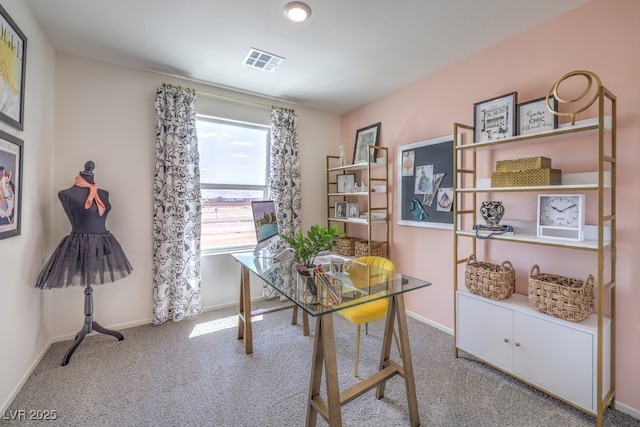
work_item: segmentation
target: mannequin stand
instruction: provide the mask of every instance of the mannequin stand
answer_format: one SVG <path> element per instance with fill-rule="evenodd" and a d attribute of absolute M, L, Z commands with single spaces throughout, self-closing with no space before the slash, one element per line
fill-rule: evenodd
<path fill-rule="evenodd" d="M 85 337 L 85 336 L 94 331 L 105 334 L 111 335 L 115 337 L 120 341 L 124 340 L 124 336 L 119 332 L 107 329 L 103 327 L 93 320 L 93 291 L 91 286 L 87 285 L 84 292 L 85 294 L 85 322 L 83 327 L 78 333 L 72 346 L 67 351 L 63 359 L 62 366 L 65 366 L 69 363 L 70 359 L 74 352 L 81 343 Z"/>

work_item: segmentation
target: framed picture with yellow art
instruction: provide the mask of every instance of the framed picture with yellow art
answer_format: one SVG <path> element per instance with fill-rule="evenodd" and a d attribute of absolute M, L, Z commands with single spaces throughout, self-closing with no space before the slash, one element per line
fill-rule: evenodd
<path fill-rule="evenodd" d="M 26 60 L 27 38 L 4 8 L 0 4 L 0 120 L 18 129 L 23 131 L 24 95 L 26 68 Z"/>

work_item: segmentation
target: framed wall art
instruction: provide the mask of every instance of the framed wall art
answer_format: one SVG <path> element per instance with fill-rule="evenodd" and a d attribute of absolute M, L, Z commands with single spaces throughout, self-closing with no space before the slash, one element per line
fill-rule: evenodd
<path fill-rule="evenodd" d="M 379 142 L 381 124 L 380 122 L 375 124 L 358 130 L 356 134 L 356 139 L 354 149 L 354 153 L 353 164 L 364 163 L 368 161 L 369 151 L 368 146 L 377 146 Z M 374 163 L 376 155 L 375 150 L 369 160 Z"/>
<path fill-rule="evenodd" d="M 21 231 L 21 206 L 22 184 L 23 141 L 0 130 L 0 239 L 3 239 L 19 235 Z"/>
<path fill-rule="evenodd" d="M 397 147 L 397 164 L 403 167 L 397 167 L 397 181 L 398 185 L 397 198 L 397 224 L 402 225 L 431 228 L 453 229 L 453 213 L 451 209 L 452 200 L 448 201 L 447 198 L 452 199 L 453 187 L 453 135 L 449 135 L 404 145 Z M 414 199 L 418 200 L 424 211 L 419 220 L 412 214 L 412 206 L 416 206 L 416 203 L 412 203 Z M 411 158 L 411 165 L 402 163 Z M 446 205 L 449 209 L 442 209 Z"/>
<path fill-rule="evenodd" d="M 337 176 L 337 193 L 350 193 L 354 191 L 355 183 L 355 174 L 341 174 Z"/>
<path fill-rule="evenodd" d="M 0 71 L 0 120 L 18 129 L 23 131 L 24 95 L 26 68 L 26 58 L 27 38 L 22 32 L 4 8 L 0 4 L 0 58 L 1 64 Z"/>
<path fill-rule="evenodd" d="M 508 94 L 488 100 L 480 102 L 474 104 L 474 138 L 475 142 L 483 142 L 508 138 L 513 137 L 516 131 L 516 116 L 517 92 L 513 92 Z"/>
<path fill-rule="evenodd" d="M 558 116 L 550 111 L 546 104 L 546 97 L 542 97 L 537 99 L 522 103 L 517 105 L 517 112 L 518 134 L 522 135 L 539 133 L 553 130 L 558 128 Z M 549 104 L 555 112 L 558 108 L 558 104 L 557 99 L 553 96 L 549 96 Z"/>

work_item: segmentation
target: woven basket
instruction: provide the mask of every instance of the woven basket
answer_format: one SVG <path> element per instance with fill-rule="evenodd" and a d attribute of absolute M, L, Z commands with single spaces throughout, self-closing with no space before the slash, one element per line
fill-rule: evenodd
<path fill-rule="evenodd" d="M 594 307 L 593 276 L 589 275 L 585 281 L 556 275 L 540 273 L 538 265 L 533 265 L 530 271 L 528 283 L 528 300 L 532 307 L 544 313 L 574 322 L 579 322 L 590 316 L 593 312 Z"/>
<path fill-rule="evenodd" d="M 531 157 L 527 158 L 522 158 L 509 160 L 497 161 L 496 164 L 496 172 L 515 171 L 520 171 L 534 169 L 547 168 L 551 168 L 551 159 L 544 157 Z"/>
<path fill-rule="evenodd" d="M 345 256 L 354 256 L 355 239 L 347 237 L 339 238 L 336 245 L 335 251 L 339 254 Z"/>
<path fill-rule="evenodd" d="M 498 265 L 490 263 L 477 261 L 474 255 L 470 255 L 467 261 L 465 276 L 465 285 L 472 293 L 481 295 L 496 300 L 501 300 L 506 298 L 513 294 L 515 290 L 515 269 L 509 261 L 505 261 L 502 265 Z"/>
<path fill-rule="evenodd" d="M 377 256 L 386 257 L 386 242 L 371 242 L 371 251 L 369 254 L 369 246 L 368 241 L 364 240 L 359 240 L 355 242 L 354 253 L 354 257 L 373 256 Z"/>
<path fill-rule="evenodd" d="M 522 186 L 536 186 L 557 185 L 561 185 L 561 170 L 545 168 L 543 169 L 533 169 L 516 171 L 502 172 L 493 172 L 491 175 L 491 187 L 497 187 Z"/>

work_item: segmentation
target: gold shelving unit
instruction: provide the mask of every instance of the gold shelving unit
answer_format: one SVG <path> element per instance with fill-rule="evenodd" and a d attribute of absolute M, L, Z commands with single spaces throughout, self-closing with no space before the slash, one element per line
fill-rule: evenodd
<path fill-rule="evenodd" d="M 368 159 L 373 159 L 376 154 L 377 160 L 384 159 L 384 163 L 372 161 L 342 166 L 338 165 L 339 156 L 326 156 L 327 219 L 328 226 L 338 223 L 347 235 L 351 227 L 366 227 L 368 246 L 368 255 L 371 255 L 372 242 L 382 242 L 385 246 L 386 256 L 390 257 L 389 237 L 390 233 L 389 222 L 389 205 L 388 164 L 388 147 L 370 146 Z M 367 208 L 367 215 L 356 218 L 335 218 L 335 201 L 347 201 L 356 202 Z M 367 191 L 349 192 L 338 192 L 337 183 L 337 175 L 355 172 L 357 185 L 363 182 L 367 185 Z M 373 191 L 374 187 L 385 186 L 385 192 Z"/>
<path fill-rule="evenodd" d="M 598 117 L 561 127 L 552 131 L 478 143 L 473 142 L 474 127 L 459 123 L 454 123 L 454 231 L 453 235 L 454 267 L 454 356 L 458 357 L 459 350 L 469 352 L 458 347 L 459 323 L 458 302 L 460 292 L 465 293 L 458 285 L 464 278 L 460 271 L 467 260 L 469 254 L 477 255 L 477 244 L 490 245 L 508 242 L 593 252 L 597 258 L 597 274 L 595 280 L 596 306 L 592 321 L 597 338 L 595 346 L 595 402 L 591 410 L 555 394 L 553 390 L 544 388 L 529 380 L 502 368 L 490 360 L 487 363 L 596 417 L 598 427 L 602 427 L 604 410 L 609 406 L 614 407 L 615 396 L 616 255 L 616 97 L 600 84 L 597 95 Z M 574 241 L 538 238 L 533 227 L 530 234 L 517 232 L 512 236 L 503 235 L 479 242 L 471 228 L 478 220 L 479 199 L 495 193 L 549 193 L 570 193 L 579 191 L 597 193 L 597 224 L 591 226 L 595 237 L 582 241 Z M 478 179 L 477 166 L 479 152 L 487 150 L 499 150 L 527 144 L 539 146 L 542 153 L 553 144 L 575 143 L 576 137 L 597 137 L 598 149 L 595 171 L 590 173 L 591 183 L 529 187 L 502 187 L 494 188 Z M 509 307 L 510 297 L 501 302 L 503 307 Z M 465 253 L 461 252 L 462 239 L 472 239 L 464 243 Z M 518 296 L 519 300 L 526 305 L 526 298 Z M 609 312 L 609 318 L 605 317 L 605 311 Z M 605 384 L 609 384 L 609 389 L 605 390 Z M 610 333 L 607 329 L 610 321 Z"/>

